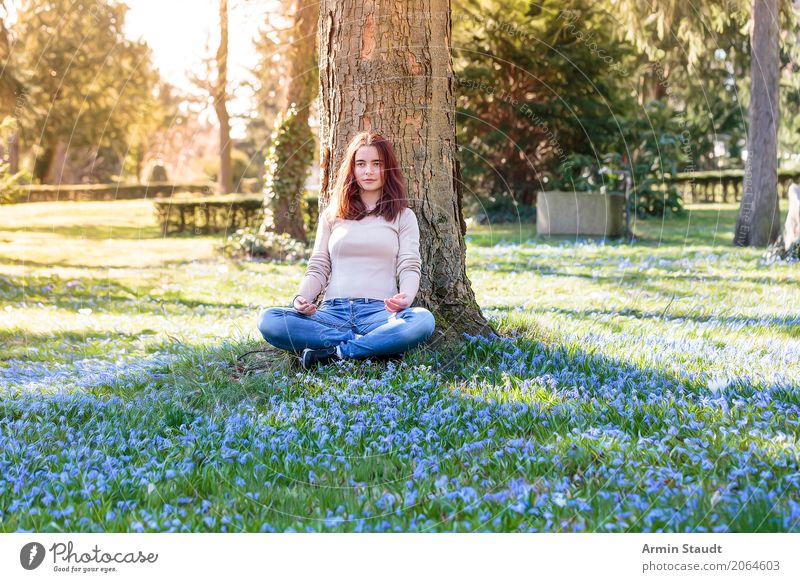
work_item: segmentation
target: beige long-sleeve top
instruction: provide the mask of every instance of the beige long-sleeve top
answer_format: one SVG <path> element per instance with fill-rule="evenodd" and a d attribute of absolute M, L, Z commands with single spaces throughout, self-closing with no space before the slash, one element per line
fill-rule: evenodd
<path fill-rule="evenodd" d="M 412 302 L 419 289 L 421 262 L 419 247 L 419 229 L 416 216 L 410 208 L 405 208 L 391 223 L 380 216 L 370 215 L 359 220 L 331 219 L 332 210 L 328 208 L 320 217 L 313 251 L 298 293 L 309 301 L 313 301 L 321 290 L 325 290 L 323 300 L 344 297 L 362 297 L 384 299 L 403 291 Z"/>

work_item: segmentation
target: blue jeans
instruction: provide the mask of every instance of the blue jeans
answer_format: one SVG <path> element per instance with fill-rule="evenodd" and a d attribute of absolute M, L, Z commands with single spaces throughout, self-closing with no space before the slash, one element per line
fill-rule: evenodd
<path fill-rule="evenodd" d="M 394 354 L 401 354 L 423 342 L 431 336 L 435 327 L 434 317 L 426 308 L 410 307 L 398 312 L 388 312 L 382 299 L 348 298 L 337 298 L 324 301 L 313 315 L 309 316 L 299 313 L 294 308 L 272 307 L 261 312 L 258 322 L 258 328 L 264 339 L 275 347 L 299 353 L 306 348 L 319 349 L 338 345 L 343 357 L 357 359 Z"/>

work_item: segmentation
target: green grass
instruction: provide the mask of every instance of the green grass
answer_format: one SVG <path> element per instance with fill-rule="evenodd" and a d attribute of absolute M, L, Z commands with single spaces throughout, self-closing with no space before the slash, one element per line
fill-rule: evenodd
<path fill-rule="evenodd" d="M 507 339 L 473 340 L 440 354 L 424 348 L 408 354 L 401 365 L 350 361 L 314 374 L 300 373 L 287 355 L 261 349 L 254 318 L 263 307 L 286 304 L 303 275 L 303 265 L 233 262 L 216 255 L 217 236 L 161 238 L 148 200 L 107 203 L 56 203 L 3 206 L 0 221 L 0 465 L 0 530 L 83 531 L 196 530 L 225 531 L 316 530 L 513 531 L 797 531 L 800 515 L 798 434 L 800 399 L 800 274 L 797 264 L 764 264 L 761 250 L 733 248 L 734 205 L 690 205 L 685 217 L 636 221 L 637 242 L 540 239 L 531 224 L 468 228 L 468 272 L 482 308 Z"/>

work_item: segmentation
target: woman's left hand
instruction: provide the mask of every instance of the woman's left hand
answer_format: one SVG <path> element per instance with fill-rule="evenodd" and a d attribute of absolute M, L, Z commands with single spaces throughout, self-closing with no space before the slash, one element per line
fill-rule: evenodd
<path fill-rule="evenodd" d="M 412 302 L 405 293 L 397 293 L 397 294 L 389 298 L 384 299 L 385 306 L 388 311 L 393 312 L 398 312 L 409 307 Z"/>

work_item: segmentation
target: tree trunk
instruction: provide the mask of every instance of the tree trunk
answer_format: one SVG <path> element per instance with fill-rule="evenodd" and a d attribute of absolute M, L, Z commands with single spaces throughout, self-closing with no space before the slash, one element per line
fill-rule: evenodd
<path fill-rule="evenodd" d="M 16 129 L 8 139 L 8 156 L 9 172 L 12 174 L 16 174 L 19 170 L 19 131 Z"/>
<path fill-rule="evenodd" d="M 68 152 L 66 144 L 62 141 L 58 141 L 54 150 L 48 160 L 42 179 L 42 184 L 67 184 L 72 183 L 67 172 Z"/>
<path fill-rule="evenodd" d="M 220 16 L 220 43 L 216 54 L 217 76 L 216 86 L 214 90 L 214 107 L 220 125 L 219 146 L 220 159 L 219 186 L 220 192 L 224 194 L 233 191 L 231 163 L 230 121 L 227 106 L 227 70 L 228 48 L 228 0 L 220 0 L 219 10 Z"/>
<path fill-rule="evenodd" d="M 308 170 L 313 160 L 314 137 L 308 125 L 309 107 L 317 95 L 319 85 L 318 70 L 315 55 L 319 1 L 298 0 L 296 7 L 287 98 L 288 107 L 271 138 L 273 142 L 266 162 L 267 172 L 265 179 L 265 215 L 264 228 L 279 233 L 286 233 L 298 240 L 306 242 L 302 203 Z"/>
<path fill-rule="evenodd" d="M 753 26 L 751 36 L 751 95 L 749 111 L 749 130 L 743 195 L 735 232 L 734 245 L 764 247 L 776 240 L 779 233 L 780 214 L 778 202 L 777 149 L 777 131 L 779 119 L 779 11 L 778 0 L 753 0 Z"/>
<path fill-rule="evenodd" d="M 45 177 L 48 171 L 54 153 L 52 147 L 45 147 L 40 155 L 34 157 L 32 172 L 33 177 L 35 182 L 42 184 L 46 184 Z"/>
<path fill-rule="evenodd" d="M 134 169 L 136 178 L 136 182 L 140 184 L 142 183 L 142 176 L 144 161 L 144 157 L 147 149 L 144 145 L 140 143 L 136 148 L 134 154 L 135 158 L 135 167 Z"/>
<path fill-rule="evenodd" d="M 335 174 L 347 144 L 355 133 L 362 130 L 378 130 L 393 143 L 408 183 L 409 202 L 418 219 L 421 237 L 422 279 L 415 304 L 429 308 L 437 318 L 437 328 L 449 337 L 459 337 L 463 331 L 478 336 L 492 331 L 477 303 L 465 269 L 466 250 L 460 174 L 456 155 L 454 81 L 450 52 L 451 20 L 449 0 L 409 0 L 402 2 L 383 0 L 322 0 L 321 5 L 319 40 L 321 95 L 321 180 L 320 211 L 327 205 Z"/>
<path fill-rule="evenodd" d="M 649 65 L 641 74 L 639 80 L 639 89 L 638 102 L 640 106 L 644 106 L 653 101 L 657 101 L 665 99 L 667 93 L 668 79 L 670 68 L 669 64 L 662 65 L 661 63 L 649 63 Z"/>

